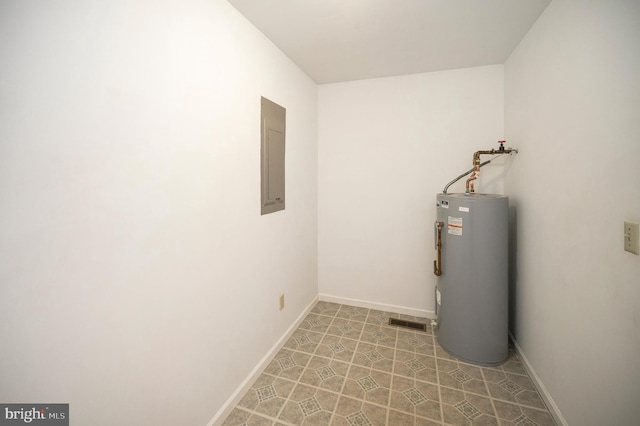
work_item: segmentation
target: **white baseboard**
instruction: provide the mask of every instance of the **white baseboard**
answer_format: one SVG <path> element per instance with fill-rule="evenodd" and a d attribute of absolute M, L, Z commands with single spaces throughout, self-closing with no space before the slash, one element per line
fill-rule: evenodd
<path fill-rule="evenodd" d="M 557 424 L 563 426 L 568 426 L 567 420 L 565 420 L 550 394 L 528 360 L 514 336 L 509 332 L 510 337 L 514 344 L 516 352 L 523 363 L 525 369 L 537 388 L 551 414 L 554 418 Z"/>
<path fill-rule="evenodd" d="M 240 401 L 245 394 L 291 336 L 311 310 L 318 300 L 390 312 L 418 317 L 434 319 L 436 314 L 432 311 L 366 301 L 340 297 L 323 294 L 319 294 L 311 302 L 282 336 L 270 349 L 257 365 L 207 424 L 207 426 L 220 426 Z"/>
<path fill-rule="evenodd" d="M 356 299 L 347 298 L 325 294 L 319 294 L 319 300 L 322 301 L 344 304 L 359 307 L 373 309 L 389 312 L 424 318 L 435 319 L 436 317 L 435 312 L 427 310 L 406 307 L 360 300 Z"/>
<path fill-rule="evenodd" d="M 317 295 L 276 343 L 275 343 L 252 371 L 207 424 L 207 426 L 220 426 L 240 401 L 245 394 L 251 387 L 255 381 L 274 358 L 293 333 L 299 326 L 319 299 Z"/>

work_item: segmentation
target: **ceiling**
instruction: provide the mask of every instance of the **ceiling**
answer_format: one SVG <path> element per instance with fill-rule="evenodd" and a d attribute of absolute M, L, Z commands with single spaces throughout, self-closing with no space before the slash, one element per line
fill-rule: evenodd
<path fill-rule="evenodd" d="M 551 0 L 227 0 L 318 84 L 437 71 L 504 63 L 508 57 Z"/>

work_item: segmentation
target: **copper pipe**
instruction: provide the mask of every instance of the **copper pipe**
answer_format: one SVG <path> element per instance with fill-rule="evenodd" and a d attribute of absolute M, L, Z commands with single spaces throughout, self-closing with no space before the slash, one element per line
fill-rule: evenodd
<path fill-rule="evenodd" d="M 447 195 L 448 188 L 462 178 L 468 175 L 474 171 L 476 167 L 472 168 L 466 172 L 460 175 L 446 185 L 443 190 L 443 194 Z M 481 167 L 485 165 L 490 163 L 492 160 L 486 160 L 479 165 L 479 167 Z"/>
<path fill-rule="evenodd" d="M 441 276 L 442 272 L 441 263 L 441 253 L 442 245 L 441 232 L 445 222 L 436 221 L 437 233 L 437 261 L 434 261 L 434 274 L 437 276 Z"/>
<path fill-rule="evenodd" d="M 505 148 L 501 146 L 500 149 L 483 150 L 477 151 L 473 154 L 473 171 L 471 176 L 466 182 L 466 192 L 467 194 L 475 192 L 474 185 L 472 181 L 477 179 L 479 175 L 480 171 L 480 155 L 493 155 L 508 154 L 513 152 L 518 153 L 517 149 L 509 148 Z"/>

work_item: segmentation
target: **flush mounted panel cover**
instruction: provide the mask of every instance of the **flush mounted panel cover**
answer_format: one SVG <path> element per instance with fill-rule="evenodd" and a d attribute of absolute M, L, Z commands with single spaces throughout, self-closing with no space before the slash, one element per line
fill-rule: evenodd
<path fill-rule="evenodd" d="M 261 103 L 261 214 L 267 214 L 285 209 L 285 144 L 286 122 L 286 109 L 263 97 L 262 96 Z"/>

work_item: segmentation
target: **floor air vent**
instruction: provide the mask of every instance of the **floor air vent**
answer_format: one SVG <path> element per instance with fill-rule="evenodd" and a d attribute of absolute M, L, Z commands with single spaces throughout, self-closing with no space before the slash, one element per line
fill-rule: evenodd
<path fill-rule="evenodd" d="M 426 331 L 426 329 L 427 325 L 423 323 L 408 321 L 395 318 L 389 318 L 389 325 L 391 325 L 403 327 L 417 330 Z"/>

